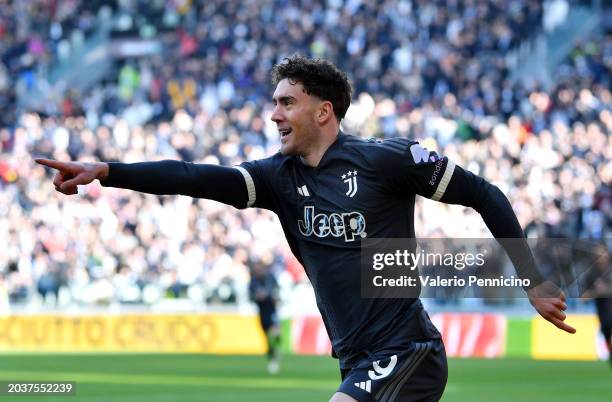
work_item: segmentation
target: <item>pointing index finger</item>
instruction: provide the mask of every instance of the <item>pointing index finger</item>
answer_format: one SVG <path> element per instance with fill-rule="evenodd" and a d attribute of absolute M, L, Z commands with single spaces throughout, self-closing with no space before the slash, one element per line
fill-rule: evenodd
<path fill-rule="evenodd" d="M 40 164 L 46 166 L 59 170 L 67 170 L 68 168 L 68 164 L 64 162 L 53 160 L 42 158 L 37 158 L 36 157 L 35 162 Z"/>

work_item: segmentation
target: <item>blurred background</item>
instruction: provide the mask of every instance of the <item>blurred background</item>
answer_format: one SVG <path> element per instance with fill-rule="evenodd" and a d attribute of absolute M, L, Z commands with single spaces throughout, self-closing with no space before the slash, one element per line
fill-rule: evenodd
<path fill-rule="evenodd" d="M 609 251 L 612 237 L 612 2 L 563 0 L 309 0 L 156 0 L 150 1 L 0 0 L 0 351 L 11 352 L 160 352 L 238 354 L 264 353 L 265 344 L 249 294 L 250 268 L 264 263 L 278 280 L 283 349 L 286 355 L 327 355 L 330 348 L 304 271 L 290 253 L 275 215 L 262 210 L 240 211 L 218 203 L 179 196 L 155 196 L 92 185 L 80 188 L 78 196 L 67 197 L 54 191 L 51 172 L 33 163 L 33 155 L 62 160 L 134 162 L 167 159 L 230 165 L 275 154 L 279 147 L 278 133 L 271 119 L 273 88 L 268 77 L 272 65 L 295 53 L 328 59 L 347 72 L 354 86 L 354 99 L 342 127 L 345 132 L 366 137 L 409 137 L 499 186 L 508 197 L 528 236 L 591 240 Z M 545 359 L 595 361 L 609 358 L 591 300 L 573 300 L 568 304 L 580 334 L 568 339 L 539 321 L 525 299 L 498 300 L 429 298 L 424 301 L 445 338 L 449 356 L 530 360 Z M 479 215 L 470 209 L 418 199 L 416 210 L 416 232 L 419 237 L 492 237 Z M 460 387 L 450 378 L 448 400 L 461 400 Z M 221 390 L 206 400 L 241 400 L 228 389 L 224 399 Z M 335 390 L 336 373 L 321 388 L 322 396 Z M 597 382 L 594 398 L 611 394 L 612 389 Z M 575 400 L 566 389 L 555 400 Z M 243 385 L 259 389 L 246 373 Z"/>

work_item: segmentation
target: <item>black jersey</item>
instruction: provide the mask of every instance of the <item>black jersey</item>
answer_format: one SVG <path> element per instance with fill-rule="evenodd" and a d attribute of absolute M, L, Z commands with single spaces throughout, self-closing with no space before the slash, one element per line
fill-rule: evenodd
<path fill-rule="evenodd" d="M 437 200 L 456 202 L 467 201 L 462 194 L 447 195 L 449 185 L 458 175 L 473 181 L 478 178 L 457 167 L 448 159 L 428 151 L 416 142 L 401 138 L 382 140 L 366 140 L 340 133 L 337 139 L 326 152 L 316 168 L 304 165 L 299 157 L 277 154 L 269 158 L 241 164 L 249 192 L 249 206 L 265 208 L 278 214 L 290 248 L 303 265 L 314 288 L 316 299 L 335 352 L 340 358 L 342 367 L 348 366 L 366 350 L 371 352 L 398 346 L 411 340 L 436 338 L 440 335 L 422 310 L 420 302 L 414 299 L 369 299 L 360 297 L 360 239 L 369 238 L 414 237 L 414 207 L 416 194 Z"/>
<path fill-rule="evenodd" d="M 475 209 L 496 238 L 523 238 L 524 234 L 506 197 L 497 187 L 409 139 L 367 140 L 339 133 L 337 139 L 327 150 L 316 168 L 305 166 L 299 157 L 277 154 L 269 158 L 244 163 L 236 168 L 172 161 L 145 162 L 130 164 L 109 162 L 109 177 L 101 182 L 103 186 L 126 188 L 154 194 L 181 194 L 212 199 L 240 208 L 259 207 L 274 211 L 278 216 L 291 249 L 303 266 L 313 285 L 317 302 L 331 340 L 334 351 L 341 360 L 341 368 L 348 368 L 366 353 L 401 347 L 413 340 L 437 338 L 439 334 L 416 299 L 369 299 L 361 297 L 360 278 L 360 245 L 363 238 L 414 238 L 414 202 L 417 194 L 438 201 L 465 205 Z M 535 285 L 542 281 L 535 271 L 532 254 L 525 241 L 524 246 L 508 251 L 520 277 L 534 277 L 531 283 Z"/>

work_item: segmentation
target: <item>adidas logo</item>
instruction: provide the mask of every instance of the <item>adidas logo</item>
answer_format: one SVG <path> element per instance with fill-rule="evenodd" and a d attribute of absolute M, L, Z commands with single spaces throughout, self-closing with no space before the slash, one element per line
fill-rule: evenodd
<path fill-rule="evenodd" d="M 307 185 L 303 185 L 303 186 L 297 188 L 297 191 L 299 195 L 306 197 L 310 196 L 310 195 L 306 186 Z"/>
<path fill-rule="evenodd" d="M 371 380 L 366 380 L 368 381 L 354 383 L 355 386 L 361 389 L 367 391 L 365 392 L 371 393 Z"/>

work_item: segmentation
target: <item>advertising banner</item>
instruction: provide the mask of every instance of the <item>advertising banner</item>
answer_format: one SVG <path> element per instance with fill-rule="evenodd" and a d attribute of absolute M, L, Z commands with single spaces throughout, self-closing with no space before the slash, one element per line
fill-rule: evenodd
<path fill-rule="evenodd" d="M 120 315 L 25 315 L 0 317 L 0 351 L 67 352 L 116 352 L 181 353 L 248 354 L 266 353 L 265 339 L 256 316 L 232 314 L 122 314 Z"/>
<path fill-rule="evenodd" d="M 505 351 L 507 328 L 507 321 L 505 316 L 497 314 L 459 314 L 446 313 L 432 315 L 432 320 L 438 329 L 442 333 L 447 355 L 448 357 L 467 357 L 490 358 L 504 357 Z"/>
<path fill-rule="evenodd" d="M 578 331 L 574 334 L 568 334 L 559 330 L 555 327 L 540 317 L 534 317 L 532 324 L 532 350 L 533 358 L 538 359 L 561 360 L 598 360 L 597 346 L 599 330 L 599 324 L 595 315 L 568 315 L 567 320 Z"/>

